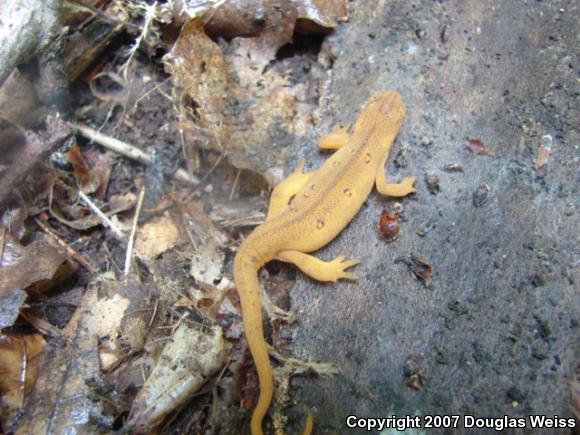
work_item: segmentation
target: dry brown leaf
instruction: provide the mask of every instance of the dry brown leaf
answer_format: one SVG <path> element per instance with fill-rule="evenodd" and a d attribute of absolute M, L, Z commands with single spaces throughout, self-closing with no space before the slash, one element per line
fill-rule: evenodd
<path fill-rule="evenodd" d="M 221 36 L 230 39 L 240 36 L 254 36 L 263 31 L 266 26 L 267 16 L 266 9 L 269 5 L 269 1 L 243 0 L 228 0 L 218 7 L 210 16 L 205 28 L 208 34 L 217 37 Z"/>
<path fill-rule="evenodd" d="M 406 265 L 412 274 L 414 278 L 421 281 L 426 287 L 430 287 L 430 281 L 433 270 L 431 266 L 427 263 L 413 254 L 412 255 L 399 257 L 395 259 L 395 263 L 402 263 Z"/>
<path fill-rule="evenodd" d="M 178 82 L 182 83 L 189 98 L 195 102 L 194 108 L 183 107 L 181 120 L 183 128 L 192 139 L 192 143 L 226 152 L 236 168 L 252 169 L 264 174 L 272 167 L 285 167 L 286 149 L 294 140 L 294 135 L 304 134 L 313 124 L 311 113 L 314 108 L 309 97 L 310 88 L 304 83 L 293 84 L 288 81 L 288 74 L 283 62 L 277 67 L 267 68 L 283 45 L 291 42 L 297 13 L 293 2 L 272 2 L 264 3 L 267 25 L 253 37 L 235 37 L 227 47 L 225 56 L 217 45 L 207 37 L 200 19 L 190 21 L 183 29 L 179 39 L 166 59 L 170 71 Z M 188 109 L 191 116 L 185 116 Z M 200 143 L 200 136 L 206 140 Z"/>
<path fill-rule="evenodd" d="M 339 22 L 348 20 L 348 13 L 347 2 L 344 0 L 300 0 L 296 2 L 298 13 L 298 20 L 296 26 L 301 33 L 314 34 L 325 32 L 336 27 Z"/>
<path fill-rule="evenodd" d="M 267 0 L 265 1 L 255 2 L 261 8 L 255 13 L 263 13 L 265 18 L 261 31 L 254 38 L 241 38 L 248 42 L 249 46 L 247 50 L 251 58 L 253 66 L 260 74 L 270 61 L 274 59 L 279 49 L 286 44 L 291 43 L 292 41 L 297 14 L 296 6 L 294 2 L 289 0 Z"/>
<path fill-rule="evenodd" d="M 491 150 L 486 147 L 482 140 L 478 139 L 468 139 L 465 144 L 466 149 L 471 152 L 477 155 L 481 155 L 494 156 L 495 152 Z"/>
<path fill-rule="evenodd" d="M 179 38 L 170 52 L 164 59 L 168 69 L 176 81 L 183 85 L 186 93 L 193 102 L 193 107 L 189 107 L 191 117 L 195 123 L 194 128 L 201 130 L 210 147 L 221 151 L 224 140 L 227 136 L 227 130 L 224 125 L 224 115 L 228 109 L 226 104 L 229 96 L 229 79 L 224 57 L 218 45 L 205 34 L 202 20 L 198 18 L 188 21 L 183 27 Z"/>
<path fill-rule="evenodd" d="M 0 327 L 9 327 L 16 318 L 26 296 L 21 292 L 32 284 L 42 280 L 51 279 L 59 267 L 67 259 L 67 254 L 58 248 L 43 240 L 36 241 L 26 246 L 22 246 L 9 234 L 5 234 L 0 271 Z"/>
<path fill-rule="evenodd" d="M 138 256 L 148 261 L 152 260 L 164 252 L 176 246 L 179 242 L 183 240 L 183 236 L 179 227 L 170 216 L 162 216 L 146 224 L 139 230 L 135 246 L 135 250 Z"/>
<path fill-rule="evenodd" d="M 171 412 L 178 408 L 206 383 L 208 378 L 218 371 L 223 365 L 230 346 L 223 338 L 220 326 L 213 326 L 208 334 L 182 322 L 158 359 L 156 366 L 147 380 L 145 385 L 134 401 L 128 426 L 138 432 L 149 432 Z"/>
<path fill-rule="evenodd" d="M 0 391 L 2 395 L 2 401 L 0 401 L 0 415 L 5 425 L 4 429 L 7 429 L 13 425 L 35 384 L 41 367 L 45 346 L 45 339 L 39 334 L 25 335 L 5 333 L 0 337 Z"/>
<path fill-rule="evenodd" d="M 283 68 L 271 68 L 263 72 L 264 67 L 270 60 L 269 55 L 265 55 L 261 52 L 257 42 L 250 38 L 236 38 L 231 44 L 227 59 L 231 72 L 239 86 L 232 89 L 243 109 L 234 117 L 227 118 L 226 122 L 230 123 L 231 140 L 224 145 L 229 152 L 231 160 L 235 167 L 256 170 L 263 174 L 273 167 L 284 167 L 287 155 L 285 147 L 292 142 L 295 135 L 302 135 L 312 127 L 313 123 L 311 115 L 314 108 L 311 104 L 306 103 L 308 90 L 307 83 L 290 84 Z"/>
<path fill-rule="evenodd" d="M 101 152 L 95 147 L 91 147 L 83 151 L 83 155 L 85 156 L 87 162 L 92 169 L 92 171 L 99 180 L 99 187 L 94 194 L 96 198 L 102 201 L 104 200 L 108 188 L 114 160 L 111 152 Z M 111 204 L 111 209 L 116 209 L 116 207 Z"/>
<path fill-rule="evenodd" d="M 337 26 L 338 22 L 348 20 L 347 4 L 345 0 L 306 0 L 288 1 L 230 0 L 225 2 L 212 14 L 206 26 L 206 31 L 212 36 L 232 39 L 239 36 L 256 36 L 273 29 L 278 30 L 281 23 L 294 26 L 295 22 L 300 33 L 315 34 L 323 33 Z M 283 22 L 278 16 L 284 17 Z"/>
<path fill-rule="evenodd" d="M 87 194 L 95 192 L 99 188 L 100 182 L 98 177 L 90 168 L 87 164 L 77 144 L 75 142 L 68 152 L 67 159 L 73 167 L 75 178 L 82 190 Z"/>

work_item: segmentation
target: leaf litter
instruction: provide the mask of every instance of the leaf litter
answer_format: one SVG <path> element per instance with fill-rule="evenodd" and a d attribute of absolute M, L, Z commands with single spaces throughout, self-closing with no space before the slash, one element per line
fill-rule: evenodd
<path fill-rule="evenodd" d="M 98 1 L 64 11 L 74 36 L 70 42 L 84 49 L 64 49 L 67 75 L 85 85 L 74 117 L 96 128 L 80 127 L 76 138 L 73 126 L 59 120 L 46 121 L 47 110 L 32 111 L 21 101 L 13 113 L 30 113 L 27 123 L 11 127 L 30 153 L 12 155 L 23 175 L 0 168 L 0 176 L 9 181 L 0 194 L 3 204 L 1 315 L 5 341 L 10 335 L 12 351 L 29 358 L 26 388 L 11 382 L 5 388 L 19 399 L 10 403 L 8 429 L 26 433 L 80 431 L 88 433 L 117 430 L 120 425 L 140 431 L 165 430 L 180 423 L 210 431 L 238 420 L 222 411 L 255 401 L 255 383 L 242 334 L 239 304 L 228 275 L 228 267 L 243 231 L 264 221 L 267 189 L 285 173 L 289 145 L 314 127 L 330 64 L 316 59 L 322 38 L 348 17 L 345 1 L 312 1 L 210 2 L 201 7 L 196 2 L 146 4 L 139 1 Z M 187 158 L 176 180 L 163 176 L 152 181 L 145 176 L 144 164 L 161 174 L 166 172 L 156 154 L 168 147 Z M 65 305 L 67 293 L 80 288 L 84 295 L 70 304 L 72 314 L 50 324 L 51 299 Z M 138 211 L 136 193 L 149 183 L 156 183 L 162 198 Z M 97 144 L 112 140 L 137 152 L 132 163 Z M 124 30 L 133 40 L 127 51 L 113 57 L 106 51 Z M 196 394 L 194 418 L 186 423 L 170 419 Z M 289 364 L 283 374 L 286 384 L 293 373 L 313 371 L 317 368 Z M 314 45 L 302 51 L 299 43 L 313 35 Z M 128 243 L 132 225 L 137 232 L 135 248 Z M 220 387 L 222 394 L 214 398 L 207 388 Z M 221 412 L 213 415 L 204 410 L 210 405 Z M 121 265 L 136 256 L 127 271 Z M 39 332 L 33 335 L 21 332 L 32 327 Z M 16 102 L 14 91 L 4 98 Z"/>

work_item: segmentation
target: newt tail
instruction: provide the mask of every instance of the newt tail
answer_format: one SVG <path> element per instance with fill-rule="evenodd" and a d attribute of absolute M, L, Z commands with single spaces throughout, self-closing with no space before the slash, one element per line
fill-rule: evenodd
<path fill-rule="evenodd" d="M 251 435 L 263 435 L 261 427 L 262 421 L 269 407 L 273 394 L 273 377 L 263 330 L 260 285 L 258 278 L 258 271 L 265 262 L 260 264 L 249 255 L 240 255 L 240 253 L 248 250 L 248 245 L 245 241 L 240 248 L 234 262 L 234 278 L 241 303 L 243 321 L 246 339 L 251 352 L 258 375 L 260 390 L 258 403 L 253 413 L 251 423 Z"/>

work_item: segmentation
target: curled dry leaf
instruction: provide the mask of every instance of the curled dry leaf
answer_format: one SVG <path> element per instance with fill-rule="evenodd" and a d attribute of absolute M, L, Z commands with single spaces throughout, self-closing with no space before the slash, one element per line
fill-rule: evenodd
<path fill-rule="evenodd" d="M 124 104 L 126 103 L 128 96 L 128 91 L 126 87 L 126 81 L 119 75 L 113 72 L 102 72 L 93 76 L 89 84 L 90 89 L 93 95 L 100 100 L 106 102 Z"/>
<path fill-rule="evenodd" d="M 484 155 L 493 156 L 494 154 L 495 153 L 491 150 L 487 149 L 483 142 L 479 139 L 468 139 L 465 145 L 466 149 L 471 152 L 477 155 Z"/>
<path fill-rule="evenodd" d="M 414 278 L 420 280 L 428 288 L 430 284 L 430 280 L 432 272 L 432 267 L 428 264 L 413 254 L 409 256 L 401 257 L 395 259 L 395 264 L 400 262 L 406 265 L 413 275 Z"/>
<path fill-rule="evenodd" d="M 94 194 L 98 200 L 103 201 L 106 195 L 113 167 L 113 160 L 112 153 L 108 152 L 103 153 L 96 150 L 96 148 L 90 148 L 85 150 L 83 154 L 86 158 L 87 162 L 91 166 L 93 174 L 99 179 L 99 187 Z M 118 208 L 113 205 L 113 198 L 120 195 L 114 195 L 111 199 L 111 209 L 114 210 Z M 129 193 L 123 196 L 132 195 L 133 199 L 132 205 L 136 200 L 136 195 Z"/>
<path fill-rule="evenodd" d="M 415 359 L 411 358 L 412 359 L 407 360 L 403 368 L 403 374 L 406 379 L 405 382 L 408 387 L 415 390 L 423 390 L 425 386 L 425 376 L 421 368 Z"/>
<path fill-rule="evenodd" d="M 3 418 L 3 428 L 7 430 L 11 427 L 34 386 L 40 371 L 45 347 L 45 339 L 39 334 L 25 335 L 5 333 L 0 336 L 0 380 L 0 390 L 2 394 L 2 401 L 0 401 L 0 414 Z"/>
<path fill-rule="evenodd" d="M 84 193 L 93 193 L 99 188 L 100 182 L 97 174 L 93 173 L 87 164 L 78 146 L 75 142 L 68 152 L 67 159 L 73 167 L 75 178 Z"/>
<path fill-rule="evenodd" d="M 26 246 L 22 246 L 9 234 L 5 234 L 0 271 L 0 327 L 10 326 L 17 316 L 26 296 L 23 291 L 31 285 L 39 281 L 51 279 L 57 270 L 68 257 L 65 252 L 43 240 L 36 241 Z"/>
<path fill-rule="evenodd" d="M 479 139 L 468 139 L 468 140 L 465 145 L 467 150 L 475 154 L 479 155 L 484 153 L 485 151 L 485 146 L 483 142 Z"/>
<path fill-rule="evenodd" d="M 300 0 L 296 2 L 298 13 L 298 18 L 296 26 L 298 31 L 309 34 L 325 33 L 337 26 L 339 22 L 348 20 L 348 15 L 347 2 L 344 0 Z"/>
<path fill-rule="evenodd" d="M 158 359 L 157 364 L 142 389 L 134 400 L 128 427 L 132 428 L 136 431 L 149 431 L 157 425 L 171 412 L 178 408 L 206 383 L 209 378 L 223 366 L 230 345 L 222 338 L 222 329 L 218 326 L 212 327 L 209 333 L 201 331 L 182 322 Z"/>
<path fill-rule="evenodd" d="M 240 36 L 255 36 L 266 29 L 266 24 L 269 18 L 268 13 L 272 2 L 269 0 L 264 1 L 246 0 L 229 0 L 220 5 L 211 15 L 205 26 L 207 33 L 213 36 L 219 36 L 231 39 Z M 281 8 L 288 8 L 288 0 L 284 0 L 278 3 Z"/>
<path fill-rule="evenodd" d="M 49 211 L 52 216 L 65 225 L 78 230 L 84 230 L 92 228 L 103 223 L 102 219 L 98 216 L 92 213 L 89 207 L 85 207 L 82 203 L 77 200 L 77 190 L 58 181 L 53 183 L 49 191 Z M 123 195 L 116 195 L 111 198 L 109 204 L 105 204 L 101 210 L 107 217 L 110 217 L 133 208 L 136 203 L 136 196 L 132 193 L 128 193 Z"/>

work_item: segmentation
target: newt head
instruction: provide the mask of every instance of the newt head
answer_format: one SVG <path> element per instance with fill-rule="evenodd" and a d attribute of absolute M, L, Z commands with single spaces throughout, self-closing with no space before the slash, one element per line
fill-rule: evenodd
<path fill-rule="evenodd" d="M 402 125 L 406 112 L 405 106 L 399 93 L 395 91 L 386 91 L 373 95 L 370 99 L 360 115 L 354 126 L 355 134 L 361 134 L 367 141 L 375 139 L 382 143 L 389 142 L 396 137 Z"/>

